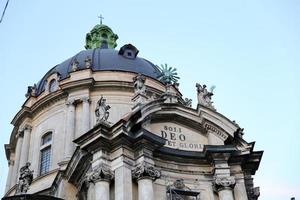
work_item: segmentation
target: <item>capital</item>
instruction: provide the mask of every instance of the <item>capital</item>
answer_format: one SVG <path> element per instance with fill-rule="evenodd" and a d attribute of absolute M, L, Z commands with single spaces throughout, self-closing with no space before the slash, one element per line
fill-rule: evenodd
<path fill-rule="evenodd" d="M 234 187 L 236 183 L 235 180 L 236 179 L 232 176 L 229 176 L 225 177 L 215 177 L 214 180 L 213 184 L 214 188 L 214 190 L 218 192 L 219 191 L 226 189 L 228 189 L 232 190 Z"/>
<path fill-rule="evenodd" d="M 109 166 L 105 164 L 101 164 L 91 172 L 87 174 L 86 179 L 89 182 L 96 183 L 94 182 L 102 181 L 106 181 L 110 182 L 114 177 L 114 173 L 110 170 Z"/>
<path fill-rule="evenodd" d="M 66 105 L 69 106 L 74 106 L 75 104 L 75 99 L 69 99 L 66 101 Z"/>
<path fill-rule="evenodd" d="M 148 165 L 144 163 L 142 164 L 141 164 L 132 170 L 132 174 L 133 178 L 139 180 L 139 179 L 148 178 L 153 180 L 153 181 L 160 177 L 161 175 L 160 171 L 155 168 L 154 166 Z"/>
<path fill-rule="evenodd" d="M 28 124 L 26 124 L 23 128 L 24 132 L 26 130 L 31 131 L 32 130 L 32 126 Z"/>
<path fill-rule="evenodd" d="M 81 98 L 82 102 L 86 103 L 90 103 L 90 101 L 89 97 L 83 97 Z"/>

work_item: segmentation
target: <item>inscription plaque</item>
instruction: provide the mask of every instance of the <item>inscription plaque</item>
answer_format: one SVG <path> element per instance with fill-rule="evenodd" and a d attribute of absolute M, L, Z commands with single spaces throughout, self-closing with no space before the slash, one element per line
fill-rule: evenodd
<path fill-rule="evenodd" d="M 200 133 L 185 127 L 185 126 L 174 123 L 153 123 L 145 127 L 147 130 L 165 139 L 167 139 L 165 146 L 170 148 L 189 151 L 203 151 L 204 144 L 208 143 L 207 139 L 204 135 Z"/>

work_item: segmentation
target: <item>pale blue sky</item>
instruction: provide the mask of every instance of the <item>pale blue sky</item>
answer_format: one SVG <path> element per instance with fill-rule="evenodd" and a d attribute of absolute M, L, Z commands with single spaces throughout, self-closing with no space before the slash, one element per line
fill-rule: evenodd
<path fill-rule="evenodd" d="M 1 71 L 0 86 L 1 95 L 0 106 L 0 168 L 1 172 L 0 183 L 0 193 L 2 197 L 6 179 L 7 165 L 4 153 L 3 144 L 8 142 L 12 127 L 9 123 L 22 105 L 27 86 L 36 83 L 52 67 L 84 49 L 85 34 L 99 21 L 97 17 L 101 12 L 104 17 L 104 23 L 108 25 L 119 35 L 118 48 L 127 43 L 133 43 L 140 51 L 139 56 L 147 58 L 156 64 L 166 63 L 177 68 L 180 76 L 180 88 L 184 96 L 192 98 L 195 106 L 196 102 L 195 82 L 216 85 L 214 100 L 217 110 L 229 118 L 237 121 L 245 130 L 245 138 L 248 142 L 256 141 L 255 150 L 265 150 L 260 167 L 255 177 L 255 185 L 261 187 L 261 200 L 283 200 L 294 196 L 300 200 L 300 179 L 299 170 L 300 160 L 299 133 L 300 96 L 298 87 L 300 86 L 300 1 L 292 0 L 277 0 L 195 1 L 166 1 L 151 0 L 103 1 L 97 0 L 75 1 L 41 1 L 35 0 L 29 1 L 11 0 L 4 19 L 0 26 L 0 67 Z M 1 0 L 0 5 L 1 13 L 6 1 Z"/>

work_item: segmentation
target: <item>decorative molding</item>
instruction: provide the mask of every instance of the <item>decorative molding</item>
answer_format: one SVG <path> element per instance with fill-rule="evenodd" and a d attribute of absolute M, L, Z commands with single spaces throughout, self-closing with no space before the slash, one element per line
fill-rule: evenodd
<path fill-rule="evenodd" d="M 158 178 L 160 178 L 161 174 L 159 170 L 157 170 L 154 166 L 148 165 L 144 163 L 143 163 L 132 170 L 132 174 L 133 178 L 139 180 L 139 179 L 148 178 L 152 179 L 153 181 L 157 179 Z"/>
<path fill-rule="evenodd" d="M 228 137 L 228 135 L 222 131 L 221 130 L 210 123 L 205 122 L 204 124 L 204 128 L 208 131 L 210 131 L 216 135 L 218 137 L 225 141 Z"/>
<path fill-rule="evenodd" d="M 109 181 L 113 180 L 114 176 L 114 174 L 112 170 L 109 169 L 111 168 L 107 165 L 103 163 L 99 165 L 92 171 L 93 172 L 87 173 L 86 180 L 89 183 L 94 183 L 98 181 Z"/>
<path fill-rule="evenodd" d="M 230 189 L 231 191 L 234 187 L 236 183 L 235 178 L 233 176 L 219 177 L 215 176 L 217 177 L 214 177 L 213 186 L 215 191 L 217 192 L 225 189 Z"/>

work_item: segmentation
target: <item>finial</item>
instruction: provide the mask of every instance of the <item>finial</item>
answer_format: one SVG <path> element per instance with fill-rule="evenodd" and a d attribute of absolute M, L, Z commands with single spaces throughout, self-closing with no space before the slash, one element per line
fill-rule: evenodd
<path fill-rule="evenodd" d="M 101 15 L 97 17 L 100 19 L 100 25 L 102 25 L 102 19 L 104 19 L 104 17 L 100 14 Z"/>

